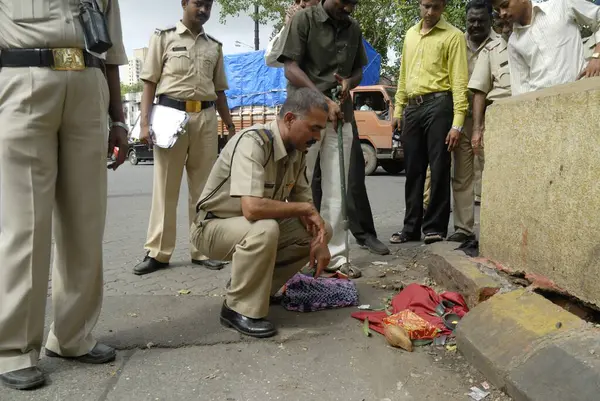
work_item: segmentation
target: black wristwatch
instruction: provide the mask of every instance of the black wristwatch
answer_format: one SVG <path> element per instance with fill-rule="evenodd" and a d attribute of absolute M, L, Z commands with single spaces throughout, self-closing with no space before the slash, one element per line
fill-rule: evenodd
<path fill-rule="evenodd" d="M 227 124 L 227 128 L 228 130 L 233 129 L 235 129 L 235 124 L 233 123 L 229 124 Z"/>

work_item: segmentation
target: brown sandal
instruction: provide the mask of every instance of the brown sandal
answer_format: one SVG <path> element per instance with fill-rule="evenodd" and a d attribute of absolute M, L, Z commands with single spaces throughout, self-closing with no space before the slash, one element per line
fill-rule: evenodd
<path fill-rule="evenodd" d="M 415 236 L 413 237 L 404 232 L 400 231 L 395 233 L 390 237 L 390 238 L 389 242 L 393 244 L 400 244 L 409 242 L 414 241 L 419 241 L 421 236 L 417 237 Z"/>

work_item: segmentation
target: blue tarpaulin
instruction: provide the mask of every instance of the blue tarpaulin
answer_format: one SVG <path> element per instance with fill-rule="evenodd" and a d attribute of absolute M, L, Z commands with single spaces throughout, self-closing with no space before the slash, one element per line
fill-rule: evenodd
<path fill-rule="evenodd" d="M 227 75 L 229 88 L 226 92 L 230 109 L 242 106 L 262 105 L 270 107 L 280 105 L 285 101 L 287 81 L 285 77 L 283 68 L 276 68 L 268 67 L 265 63 L 265 51 L 261 50 L 242 54 L 228 55 L 224 57 L 225 69 Z M 363 68 L 363 79 L 360 85 L 374 85 L 378 83 L 381 69 L 381 57 L 368 42 L 364 42 L 369 64 Z"/>

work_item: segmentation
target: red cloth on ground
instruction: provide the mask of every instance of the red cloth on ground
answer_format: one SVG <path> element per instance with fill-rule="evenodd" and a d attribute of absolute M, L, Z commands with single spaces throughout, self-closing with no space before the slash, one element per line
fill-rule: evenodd
<path fill-rule="evenodd" d="M 446 292 L 439 294 L 429 287 L 417 284 L 411 284 L 392 298 L 392 314 L 398 313 L 406 309 L 410 310 L 437 327 L 441 330 L 440 335 L 450 335 L 452 332 L 445 325 L 440 317 L 431 315 L 431 313 L 435 314 L 435 309 L 444 299 L 452 302 L 456 305 L 451 309 L 446 309 L 446 313 L 455 313 L 462 318 L 469 310 L 462 295 L 454 292 Z M 359 311 L 351 314 L 353 318 L 363 321 L 368 317 L 370 328 L 378 333 L 383 334 L 383 325 L 382 321 L 387 315 L 385 311 L 378 312 L 368 311 Z"/>

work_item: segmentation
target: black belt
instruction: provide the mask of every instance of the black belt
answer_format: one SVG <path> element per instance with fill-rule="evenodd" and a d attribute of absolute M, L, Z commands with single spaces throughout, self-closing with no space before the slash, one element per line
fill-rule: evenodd
<path fill-rule="evenodd" d="M 413 97 L 408 99 L 408 104 L 411 105 L 415 105 L 419 106 L 428 101 L 432 100 L 436 98 L 443 97 L 451 95 L 451 92 L 445 91 L 447 92 L 437 92 Z"/>
<path fill-rule="evenodd" d="M 81 49 L 69 48 L 57 48 L 55 49 L 4 49 L 0 50 L 0 68 L 19 67 L 48 67 L 57 70 L 71 71 L 80 70 L 90 67 L 104 69 L 104 61 L 97 57 Z"/>
<path fill-rule="evenodd" d="M 158 104 L 164 106 L 176 109 L 181 111 L 192 112 L 199 112 L 202 110 L 214 107 L 215 103 L 214 101 L 194 101 L 190 100 L 186 101 L 182 101 L 169 97 L 165 95 L 160 95 L 158 100 Z"/>

